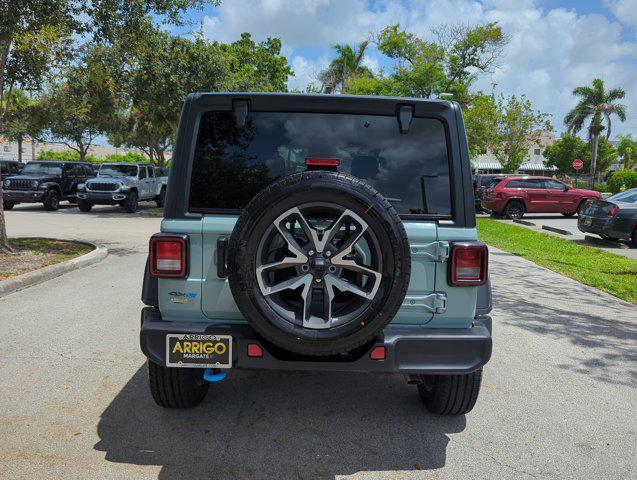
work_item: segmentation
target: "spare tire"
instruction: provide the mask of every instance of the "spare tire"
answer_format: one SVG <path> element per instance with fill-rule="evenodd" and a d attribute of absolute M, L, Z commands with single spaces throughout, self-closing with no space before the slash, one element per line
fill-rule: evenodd
<path fill-rule="evenodd" d="M 347 352 L 370 341 L 393 319 L 403 300 L 409 284 L 411 264 L 409 242 L 403 225 L 395 209 L 383 196 L 368 184 L 352 176 L 326 171 L 315 171 L 289 175 L 275 182 L 255 196 L 240 215 L 230 238 L 228 254 L 229 283 L 237 306 L 254 329 L 267 340 L 288 351 L 314 356 L 333 355 Z"/>

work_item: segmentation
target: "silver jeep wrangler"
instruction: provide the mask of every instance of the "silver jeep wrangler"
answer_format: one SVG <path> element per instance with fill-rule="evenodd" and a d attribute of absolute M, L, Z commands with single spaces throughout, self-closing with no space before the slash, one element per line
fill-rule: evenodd
<path fill-rule="evenodd" d="M 165 197 L 167 178 L 161 169 L 146 163 L 103 163 L 97 173 L 97 177 L 89 180 L 85 183 L 78 186 L 78 208 L 84 212 L 89 212 L 95 204 L 114 205 L 118 204 L 129 213 L 133 213 L 137 211 L 139 201 L 155 201 L 158 207 L 163 207 Z"/>

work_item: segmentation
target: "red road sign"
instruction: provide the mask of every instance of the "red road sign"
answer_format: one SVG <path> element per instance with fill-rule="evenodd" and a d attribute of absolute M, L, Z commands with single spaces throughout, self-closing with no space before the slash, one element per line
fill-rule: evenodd
<path fill-rule="evenodd" d="M 582 160 L 580 159 L 576 159 L 572 162 L 572 166 L 575 170 L 579 170 L 583 168 L 584 164 Z"/>

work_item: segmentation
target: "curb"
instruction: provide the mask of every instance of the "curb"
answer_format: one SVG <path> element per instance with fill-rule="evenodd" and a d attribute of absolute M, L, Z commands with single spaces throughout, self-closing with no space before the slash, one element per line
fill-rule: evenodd
<path fill-rule="evenodd" d="M 589 234 L 584 236 L 585 241 L 603 246 L 612 247 L 623 249 L 630 248 L 622 243 L 591 236 Z"/>
<path fill-rule="evenodd" d="M 77 242 L 92 246 L 94 250 L 84 255 L 56 264 L 47 266 L 40 269 L 0 281 L 0 297 L 4 296 L 57 277 L 65 273 L 85 267 L 102 261 L 108 254 L 108 250 L 106 247 L 85 242 Z"/>
<path fill-rule="evenodd" d="M 550 226 L 544 225 L 542 225 L 542 229 L 564 235 L 573 235 L 570 231 Z"/>
<path fill-rule="evenodd" d="M 517 219 L 513 219 L 513 222 L 516 223 L 525 225 L 530 226 L 535 226 L 536 224 L 530 221 L 523 220 Z"/>

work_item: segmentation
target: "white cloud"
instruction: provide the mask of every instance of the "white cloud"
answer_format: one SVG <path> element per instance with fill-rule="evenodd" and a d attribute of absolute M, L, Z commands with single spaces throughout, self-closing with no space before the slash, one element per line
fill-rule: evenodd
<path fill-rule="evenodd" d="M 447 23 L 475 24 L 497 20 L 511 39 L 500 65 L 493 73 L 481 75 L 476 87 L 490 92 L 494 83 L 496 92 L 507 94 L 526 94 L 537 108 L 553 114 L 553 124 L 561 130 L 564 115 L 576 103 L 571 94 L 573 87 L 589 84 L 593 78 L 603 78 L 608 88 L 620 86 L 625 89 L 629 119 L 623 124 L 615 121 L 612 128 L 615 133 L 637 133 L 637 35 L 626 35 L 637 23 L 637 7 L 634 0 L 606 0 L 605 5 L 616 16 L 617 22 L 599 14 L 585 15 L 571 9 L 562 8 L 546 9 L 539 0 L 343 0 L 229 0 L 221 3 L 216 16 L 204 18 L 204 30 L 210 38 L 226 41 L 236 40 L 242 32 L 249 31 L 258 40 L 273 36 L 282 38 L 284 52 L 296 74 L 289 82 L 290 88 L 304 89 L 329 62 L 332 44 L 360 42 L 390 23 L 400 23 L 409 30 L 421 36 L 428 36 L 432 26 Z M 372 47 L 364 64 L 376 72 L 387 65 L 387 61 Z"/>
<path fill-rule="evenodd" d="M 608 9 L 612 12 L 619 21 L 626 25 L 637 27 L 637 3 L 633 0 L 606 0 L 604 3 Z"/>

